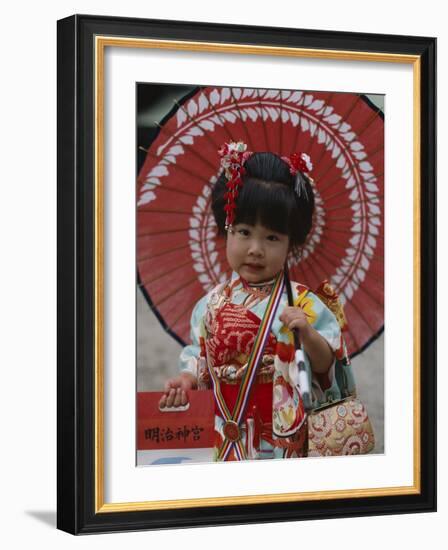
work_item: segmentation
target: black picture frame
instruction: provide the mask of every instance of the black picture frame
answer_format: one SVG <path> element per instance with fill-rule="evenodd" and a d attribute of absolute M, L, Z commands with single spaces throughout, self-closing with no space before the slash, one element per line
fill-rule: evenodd
<path fill-rule="evenodd" d="M 436 177 L 436 38 L 263 27 L 78 15 L 58 21 L 58 342 L 58 417 L 57 528 L 74 534 L 315 519 L 436 511 Z M 96 294 L 98 275 L 95 267 L 100 251 L 97 239 L 101 221 L 97 217 L 95 189 L 96 167 L 95 138 L 95 40 L 97 36 L 223 44 L 280 47 L 332 52 L 387 54 L 412 58 L 418 64 L 420 108 L 419 162 L 420 228 L 420 310 L 419 315 L 420 353 L 418 360 L 425 365 L 419 372 L 420 431 L 417 448 L 420 464 L 416 489 L 411 493 L 309 500 L 264 503 L 146 509 L 140 507 L 111 510 L 103 506 L 101 482 L 98 478 L 97 433 L 101 432 L 96 411 L 103 406 L 96 393 L 98 352 L 96 339 L 99 330 L 95 313 L 101 305 Z"/>

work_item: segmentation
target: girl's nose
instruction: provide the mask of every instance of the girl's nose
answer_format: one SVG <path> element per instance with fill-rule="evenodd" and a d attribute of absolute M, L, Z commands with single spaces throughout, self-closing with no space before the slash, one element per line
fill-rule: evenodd
<path fill-rule="evenodd" d="M 258 256 L 262 256 L 264 253 L 263 247 L 261 243 L 256 239 L 252 239 L 250 243 L 248 251 L 250 255 Z"/>

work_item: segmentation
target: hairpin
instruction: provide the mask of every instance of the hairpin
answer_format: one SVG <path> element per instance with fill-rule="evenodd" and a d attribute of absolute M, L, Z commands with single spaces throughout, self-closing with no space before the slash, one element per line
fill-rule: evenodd
<path fill-rule="evenodd" d="M 311 160 L 309 155 L 305 153 L 293 153 L 288 157 L 284 156 L 280 157 L 288 164 L 290 169 L 290 173 L 295 176 L 299 171 L 303 173 L 307 174 L 312 171 L 313 167 Z"/>
<path fill-rule="evenodd" d="M 221 158 L 221 166 L 225 173 L 227 180 L 226 186 L 227 190 L 223 197 L 227 201 L 224 209 L 226 213 L 225 228 L 227 231 L 231 227 L 235 219 L 236 200 L 243 183 L 242 177 L 245 173 L 244 164 L 248 158 L 252 155 L 252 152 L 246 151 L 247 146 L 243 141 L 233 142 L 225 143 L 218 152 Z"/>

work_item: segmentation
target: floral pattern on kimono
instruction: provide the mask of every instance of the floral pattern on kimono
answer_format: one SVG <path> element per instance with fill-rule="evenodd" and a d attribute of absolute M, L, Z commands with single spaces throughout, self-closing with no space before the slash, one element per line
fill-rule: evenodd
<path fill-rule="evenodd" d="M 229 282 L 218 285 L 198 302 L 193 310 L 191 318 L 191 344 L 183 349 L 180 358 L 180 369 L 194 374 L 198 380 L 207 379 L 205 356 L 206 349 L 210 364 L 217 368 L 225 364 L 226 373 L 238 377 L 248 359 L 269 298 L 269 294 L 261 294 L 253 300 L 252 288 L 234 272 Z M 264 351 L 265 357 L 272 357 L 272 433 L 262 441 L 257 458 L 286 456 L 285 449 L 288 438 L 295 437 L 306 420 L 306 415 L 299 387 L 298 368 L 296 364 L 293 334 L 278 319 L 288 303 L 287 294 L 284 290 Z M 316 295 L 303 285 L 292 281 L 294 305 L 302 308 L 309 322 L 325 339 L 333 350 L 335 361 L 344 354 L 344 344 L 339 325 L 335 316 Z M 304 351 L 305 365 L 312 384 L 314 405 L 317 406 L 329 397 L 338 398 L 340 394 L 335 378 L 334 362 L 324 382 L 313 375 L 309 358 Z M 215 429 L 223 438 L 222 428 L 225 421 L 216 414 Z"/>

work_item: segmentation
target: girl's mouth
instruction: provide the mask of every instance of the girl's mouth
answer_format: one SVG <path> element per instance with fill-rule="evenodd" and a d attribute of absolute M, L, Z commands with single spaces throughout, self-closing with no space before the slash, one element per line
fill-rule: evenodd
<path fill-rule="evenodd" d="M 255 264 L 244 264 L 250 269 L 255 270 L 259 270 L 263 269 L 263 265 Z"/>

